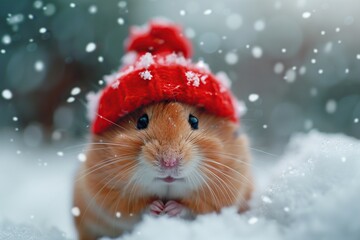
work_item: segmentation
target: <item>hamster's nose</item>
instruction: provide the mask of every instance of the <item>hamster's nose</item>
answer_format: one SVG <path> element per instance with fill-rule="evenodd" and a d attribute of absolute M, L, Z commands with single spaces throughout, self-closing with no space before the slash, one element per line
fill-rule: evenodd
<path fill-rule="evenodd" d="M 160 161 L 161 167 L 169 169 L 174 168 L 175 168 L 179 165 L 180 159 L 175 157 L 169 157 L 165 158 L 161 158 Z"/>

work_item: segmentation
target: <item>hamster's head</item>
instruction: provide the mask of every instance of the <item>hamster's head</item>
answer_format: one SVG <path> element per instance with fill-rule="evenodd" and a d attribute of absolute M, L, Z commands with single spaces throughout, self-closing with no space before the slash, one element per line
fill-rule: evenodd
<path fill-rule="evenodd" d="M 237 145 L 237 125 L 230 121 L 207 113 L 202 109 L 176 102 L 161 102 L 142 108 L 122 118 L 109 129 L 100 135 L 95 135 L 93 139 L 94 143 L 94 150 L 92 154 L 100 154 L 101 163 L 96 163 L 103 166 L 101 172 L 106 181 L 114 187 L 122 187 L 123 193 L 129 196 L 136 195 L 156 196 L 162 198 L 182 198 L 207 186 L 215 181 L 214 186 L 222 185 L 225 181 L 220 181 L 216 178 L 224 178 L 224 173 L 235 179 L 231 170 L 237 172 L 236 165 L 241 158 L 237 153 L 233 153 L 232 149 L 236 148 L 240 155 L 247 155 L 245 147 Z M 105 146 L 100 147 L 95 143 L 100 143 Z M 102 148 L 101 152 L 95 149 Z"/>

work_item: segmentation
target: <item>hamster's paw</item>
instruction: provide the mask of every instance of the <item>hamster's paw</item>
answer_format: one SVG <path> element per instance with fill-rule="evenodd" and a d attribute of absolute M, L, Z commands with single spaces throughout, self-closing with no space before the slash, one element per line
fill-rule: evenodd
<path fill-rule="evenodd" d="M 165 214 L 171 217 L 177 217 L 177 216 L 181 217 L 187 212 L 187 208 L 185 207 L 181 204 L 175 201 L 171 200 L 165 204 L 165 206 L 164 210 L 163 210 Z"/>
<path fill-rule="evenodd" d="M 149 209 L 150 207 L 150 213 L 155 216 L 161 215 L 163 212 L 165 208 L 165 204 L 160 200 L 156 200 L 151 203 Z"/>

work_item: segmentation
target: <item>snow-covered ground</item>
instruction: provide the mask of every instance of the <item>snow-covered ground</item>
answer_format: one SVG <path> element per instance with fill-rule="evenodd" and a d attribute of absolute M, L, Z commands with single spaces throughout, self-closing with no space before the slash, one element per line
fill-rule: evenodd
<path fill-rule="evenodd" d="M 190 222 L 178 219 L 145 217 L 144 221 L 138 225 L 134 232 L 121 238 L 126 240 L 141 239 L 287 239 L 360 239 L 360 141 L 340 134 L 332 135 L 315 132 L 295 135 L 290 142 L 284 155 L 277 161 L 268 161 L 260 155 L 254 162 L 254 171 L 259 186 L 253 198 L 251 211 L 239 216 L 233 208 L 225 209 L 220 215 L 212 214 L 198 217 L 195 221 Z M 34 153 L 16 155 L 16 148 L 7 147 L 2 150 L 0 164 L 0 239 L 74 239 L 70 210 L 71 206 L 71 184 L 74 171 L 78 164 L 76 151 L 71 149 L 58 156 L 57 150 L 47 149 L 33 160 Z"/>

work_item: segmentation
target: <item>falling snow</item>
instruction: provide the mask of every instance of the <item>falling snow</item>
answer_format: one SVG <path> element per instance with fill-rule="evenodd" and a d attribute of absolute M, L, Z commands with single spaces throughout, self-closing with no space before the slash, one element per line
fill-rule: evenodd
<path fill-rule="evenodd" d="M 66 101 L 68 102 L 66 103 L 71 103 L 75 101 L 75 98 L 73 97 L 69 97 Z"/>
<path fill-rule="evenodd" d="M 87 159 L 86 155 L 83 153 L 79 153 L 77 157 L 80 162 L 85 162 Z"/>
<path fill-rule="evenodd" d="M 124 25 L 125 22 L 123 18 L 118 18 L 117 21 L 119 25 Z"/>
<path fill-rule="evenodd" d="M 283 63 L 279 62 L 275 64 L 274 67 L 274 72 L 277 74 L 281 74 L 284 70 L 285 68 Z"/>
<path fill-rule="evenodd" d="M 44 65 L 43 61 L 39 60 L 35 62 L 34 67 L 37 72 L 40 72 L 44 70 Z"/>
<path fill-rule="evenodd" d="M 261 58 L 263 54 L 263 52 L 262 48 L 258 46 L 254 46 L 252 49 L 252 51 L 251 51 L 254 58 Z"/>
<path fill-rule="evenodd" d="M 261 19 L 257 20 L 254 24 L 254 29 L 257 31 L 263 31 L 265 28 L 265 21 Z"/>
<path fill-rule="evenodd" d="M 12 99 L 13 95 L 11 91 L 8 89 L 4 89 L 2 92 L 2 97 L 7 100 L 8 100 Z"/>
<path fill-rule="evenodd" d="M 259 99 L 259 95 L 254 93 L 253 93 L 251 94 L 250 94 L 248 98 L 250 102 L 254 102 L 258 100 Z"/>
<path fill-rule="evenodd" d="M 337 102 L 335 100 L 331 99 L 327 101 L 326 104 L 325 109 L 327 113 L 332 114 L 336 112 L 337 108 Z"/>
<path fill-rule="evenodd" d="M 43 33 L 41 34 L 46 33 L 47 29 L 43 27 L 39 29 L 39 33 Z"/>
<path fill-rule="evenodd" d="M 90 14 L 96 14 L 98 10 L 96 5 L 92 5 L 88 8 L 90 9 L 88 10 Z"/>
<path fill-rule="evenodd" d="M 71 95 L 75 96 L 76 95 L 80 94 L 81 93 L 81 89 L 78 87 L 74 87 L 71 91 Z"/>
<path fill-rule="evenodd" d="M 71 210 L 72 215 L 76 217 L 80 216 L 80 209 L 77 207 L 73 207 Z"/>
<path fill-rule="evenodd" d="M 285 74 L 284 79 L 286 82 L 293 83 L 296 79 L 296 71 L 293 69 L 288 69 Z"/>
<path fill-rule="evenodd" d="M 210 9 L 208 9 L 204 11 L 204 15 L 210 15 L 212 12 L 212 10 Z"/>
<path fill-rule="evenodd" d="M 236 64 L 238 62 L 238 58 L 237 54 L 233 52 L 230 52 L 225 55 L 225 60 L 227 64 L 232 65 Z"/>
<path fill-rule="evenodd" d="M 10 35 L 6 34 L 2 37 L 2 43 L 5 45 L 7 45 L 11 43 L 11 39 Z"/>
<path fill-rule="evenodd" d="M 303 18 L 306 19 L 307 19 L 311 17 L 311 13 L 309 12 L 304 12 L 302 15 Z"/>
<path fill-rule="evenodd" d="M 226 25 L 229 29 L 234 30 L 236 30 L 242 26 L 243 20 L 241 16 L 241 15 L 234 13 L 236 14 L 230 14 L 230 15 L 226 17 Z"/>
<path fill-rule="evenodd" d="M 86 52 L 93 52 L 96 48 L 96 44 L 92 42 L 91 42 L 87 44 L 86 47 Z"/>

